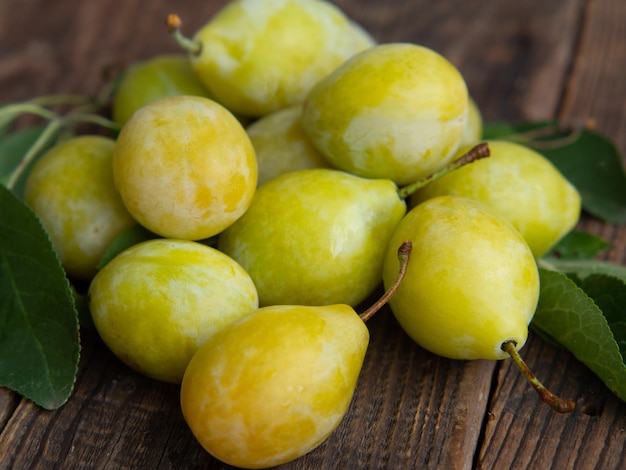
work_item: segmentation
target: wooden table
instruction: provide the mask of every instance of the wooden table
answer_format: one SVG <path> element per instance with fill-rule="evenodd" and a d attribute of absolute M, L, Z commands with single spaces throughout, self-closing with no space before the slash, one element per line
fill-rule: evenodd
<path fill-rule="evenodd" d="M 580 408 L 570 415 L 559 415 L 540 402 L 510 361 L 452 361 L 434 356 L 411 342 L 388 312 L 381 312 L 370 322 L 371 344 L 351 407 L 337 431 L 314 452 L 283 467 L 292 469 L 439 468 L 626 469 L 626 404 L 615 398 L 590 371 L 565 351 L 554 349 L 532 334 L 522 354 L 547 386 L 562 396 L 576 398 Z M 335 2 L 382 42 L 409 41 L 435 48 L 459 67 L 486 120 L 502 119 L 512 121 L 552 118 L 575 124 L 594 119 L 596 128 L 614 140 L 626 156 L 626 3 L 622 0 L 431 1 L 421 0 L 343 0 Z M 0 469 L 73 468 L 227 468 L 202 450 L 185 425 L 178 405 L 178 388 L 140 377 L 112 356 L 93 332 L 82 332 L 82 355 L 76 388 L 68 403 L 57 411 L 44 411 L 7 389 L 0 389 Z M 163 27 L 164 17 L 174 9 L 183 19 L 186 33 L 197 30 L 224 1 L 170 2 L 163 0 L 90 1 L 0 0 L 0 102 L 5 103 L 52 93 L 93 93 L 100 88 L 102 67 L 178 50 Z M 626 228 L 609 226 L 585 215 L 580 226 L 613 242 L 605 258 L 617 263 L 626 264 Z"/>

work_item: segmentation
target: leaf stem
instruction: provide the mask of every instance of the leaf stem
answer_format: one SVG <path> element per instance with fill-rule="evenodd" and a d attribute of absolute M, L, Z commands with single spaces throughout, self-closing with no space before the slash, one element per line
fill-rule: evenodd
<path fill-rule="evenodd" d="M 579 138 L 582 133 L 582 128 L 567 127 L 558 124 L 530 130 L 503 137 L 504 139 L 520 143 L 532 148 L 539 150 L 543 150 L 558 148 L 574 143 Z M 535 140 L 542 138 L 548 138 L 553 137 L 551 140 Z M 555 137 L 562 134 L 566 134 L 559 137 Z"/>
<path fill-rule="evenodd" d="M 28 102 L 22 102 L 8 105 L 0 108 L 0 128 L 1 128 L 8 124 L 22 114 L 31 114 L 36 115 L 48 120 L 51 120 L 57 117 L 55 113 L 39 105 Z"/>
<path fill-rule="evenodd" d="M 554 394 L 545 387 L 537 378 L 520 356 L 516 348 L 516 342 L 513 340 L 507 340 L 501 346 L 502 350 L 509 354 L 515 364 L 527 380 L 536 391 L 543 402 L 547 404 L 556 411 L 560 413 L 568 413 L 573 411 L 577 405 L 572 399 L 564 399 Z"/>
<path fill-rule="evenodd" d="M 62 120 L 58 119 L 52 119 L 22 159 L 12 174 L 7 184 L 7 189 L 13 189 L 20 177 L 33 159 L 37 156 L 41 149 L 53 139 L 55 134 L 59 131 L 62 126 Z"/>
<path fill-rule="evenodd" d="M 394 282 L 380 298 L 371 306 L 365 311 L 358 316 L 365 322 L 370 318 L 387 303 L 390 298 L 394 295 L 405 276 L 409 261 L 410 255 L 412 248 L 412 241 L 407 240 L 402 243 L 398 249 L 398 259 L 400 263 L 400 266 L 398 274 Z"/>
<path fill-rule="evenodd" d="M 490 155 L 490 150 L 488 144 L 483 142 L 473 147 L 460 157 L 449 163 L 441 169 L 426 177 L 401 188 L 398 189 L 398 194 L 401 199 L 406 199 L 419 189 L 425 186 L 429 183 L 463 166 L 473 162 L 479 159 L 485 158 Z"/>
<path fill-rule="evenodd" d="M 29 101 L 29 103 L 44 107 L 50 106 L 63 105 L 76 105 L 85 104 L 90 102 L 90 98 L 86 96 L 82 95 L 64 94 L 60 94 L 56 95 L 50 95 L 38 97 L 33 99 Z"/>
<path fill-rule="evenodd" d="M 79 123 L 77 122 L 95 124 L 110 130 L 117 131 L 121 130 L 119 124 L 100 115 L 91 113 L 75 112 L 76 113 L 71 113 L 66 117 L 65 121 L 69 121 L 73 123 Z"/>

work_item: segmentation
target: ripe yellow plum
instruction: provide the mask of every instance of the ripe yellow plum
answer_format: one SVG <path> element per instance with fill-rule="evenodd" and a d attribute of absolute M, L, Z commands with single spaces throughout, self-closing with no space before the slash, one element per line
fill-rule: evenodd
<path fill-rule="evenodd" d="M 374 41 L 366 31 L 352 21 L 338 8 L 330 2 L 315 0 L 236 0 L 230 2 L 196 33 L 193 39 L 198 48 L 190 57 L 196 73 L 219 101 L 235 112 L 251 116 L 260 116 L 275 110 L 301 103 L 313 85 L 354 54 L 373 45 Z"/>
<path fill-rule="evenodd" d="M 401 186 L 428 176 L 449 162 L 457 150 L 467 123 L 468 105 L 468 91 L 462 75 L 445 57 L 426 47 L 407 43 L 393 43 L 374 46 L 352 57 L 315 85 L 305 100 L 302 121 L 305 130 L 318 150 L 336 167 L 364 177 L 390 179 Z"/>
<path fill-rule="evenodd" d="M 481 202 L 500 215 L 506 218 L 520 231 L 536 257 L 542 256 L 576 225 L 579 219 L 581 210 L 581 198 L 577 190 L 560 172 L 553 164 L 542 155 L 526 146 L 517 143 L 502 141 L 489 141 L 490 157 L 462 167 L 430 183 L 412 196 L 411 203 L 415 204 L 433 197 L 447 194 L 467 197 Z"/>
<path fill-rule="evenodd" d="M 475 145 L 481 141 L 483 133 L 483 119 L 479 107 L 473 98 L 469 97 L 468 106 L 468 114 L 466 126 L 463 132 L 459 148 L 466 148 Z"/>
<path fill-rule="evenodd" d="M 346 413 L 359 377 L 369 338 L 367 327 L 353 309 L 346 305 L 334 305 L 325 307 L 275 306 L 262 308 L 230 324 L 214 336 L 194 355 L 184 375 L 181 390 L 181 404 L 184 417 L 195 437 L 206 450 L 221 461 L 241 468 L 267 468 L 285 463 L 307 453 L 323 442 L 336 428 Z"/>
<path fill-rule="evenodd" d="M 257 164 L 253 147 L 241 123 L 223 106 L 207 98 L 188 96 L 174 96 L 160 99 L 138 109 L 122 128 L 113 154 L 113 172 L 116 185 L 127 209 L 141 225 L 163 237 L 199 240 L 218 234 L 240 217 L 251 203 L 257 185 Z"/>
<path fill-rule="evenodd" d="M 303 129 L 300 120 L 302 109 L 300 105 L 290 107 L 269 113 L 248 126 L 246 130 L 254 147 L 257 158 L 258 170 L 258 186 L 277 176 L 285 173 L 304 169 L 329 167 L 330 165 L 317 149 L 313 145 Z"/>

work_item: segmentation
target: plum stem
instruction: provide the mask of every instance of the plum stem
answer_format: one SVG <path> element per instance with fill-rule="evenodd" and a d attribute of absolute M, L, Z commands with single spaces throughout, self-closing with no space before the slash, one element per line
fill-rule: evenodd
<path fill-rule="evenodd" d="M 400 263 L 398 274 L 394 282 L 378 300 L 366 310 L 358 316 L 365 322 L 370 318 L 387 303 L 390 298 L 394 295 L 405 276 L 412 248 L 412 242 L 409 240 L 404 240 L 398 249 L 398 259 Z"/>
<path fill-rule="evenodd" d="M 511 357 L 515 364 L 527 380 L 536 391 L 543 402 L 548 404 L 551 408 L 560 413 L 568 413 L 573 411 L 577 405 L 572 399 L 564 399 L 554 394 L 550 391 L 540 382 L 521 357 L 516 349 L 516 342 L 513 340 L 508 340 L 501 345 L 501 349 L 507 353 Z"/>
<path fill-rule="evenodd" d="M 408 185 L 398 189 L 398 194 L 401 199 L 406 199 L 419 189 L 425 186 L 432 181 L 441 177 L 465 165 L 473 162 L 479 159 L 485 158 L 490 155 L 490 150 L 488 144 L 484 142 L 473 147 L 464 154 L 451 162 L 439 170 L 424 178 L 409 184 Z"/>
<path fill-rule="evenodd" d="M 166 26 L 176 42 L 181 48 L 193 55 L 197 56 L 201 54 L 202 50 L 202 44 L 184 36 L 180 31 L 180 29 L 182 22 L 179 16 L 175 14 L 169 14 L 166 19 Z"/>

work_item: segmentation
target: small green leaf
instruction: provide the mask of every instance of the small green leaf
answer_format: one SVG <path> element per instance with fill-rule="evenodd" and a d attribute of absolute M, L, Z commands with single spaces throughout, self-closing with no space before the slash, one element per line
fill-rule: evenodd
<path fill-rule="evenodd" d="M 540 268 L 541 288 L 539 304 L 531 325 L 534 329 L 546 334 L 572 353 L 575 357 L 590 368 L 607 386 L 615 394 L 626 402 L 626 367 L 620 349 L 610 325 L 602 311 L 592 299 L 565 274 Z"/>
<path fill-rule="evenodd" d="M 600 237 L 587 232 L 577 231 L 572 231 L 559 241 L 557 244 L 546 257 L 556 256 L 560 259 L 592 259 L 602 251 L 610 248 L 611 244 Z"/>
<path fill-rule="evenodd" d="M 115 238 L 111 244 L 107 248 L 98 264 L 98 269 L 101 269 L 116 256 L 124 250 L 141 242 L 161 237 L 138 224 L 137 224 L 127 229 Z"/>
<path fill-rule="evenodd" d="M 65 403 L 72 391 L 78 366 L 79 350 L 78 323 L 70 286 L 47 235 L 36 216 L 9 190 L 0 184 L 0 301 L 0 385 L 15 390 L 46 409 L 55 409 Z"/>
<path fill-rule="evenodd" d="M 579 191 L 581 195 L 583 208 L 591 214 L 609 223 L 626 224 L 626 174 L 624 170 L 622 157 L 616 145 L 605 137 L 589 129 L 582 129 L 574 134 L 561 130 L 553 120 L 518 124 L 496 123 L 485 123 L 484 128 L 484 139 L 504 139 L 517 141 L 533 148 L 548 158 Z"/>

